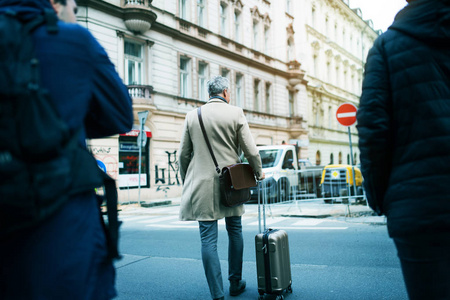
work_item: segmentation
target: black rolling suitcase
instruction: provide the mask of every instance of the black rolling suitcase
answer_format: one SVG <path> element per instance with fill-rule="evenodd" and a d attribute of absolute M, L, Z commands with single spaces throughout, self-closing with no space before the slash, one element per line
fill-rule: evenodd
<path fill-rule="evenodd" d="M 258 182 L 258 207 L 259 233 L 255 238 L 255 243 L 257 270 L 258 291 L 260 300 L 264 298 L 264 294 L 277 294 L 277 300 L 284 300 L 283 292 L 286 291 L 292 293 L 292 287 L 291 272 L 288 237 L 286 231 L 274 229 L 266 229 L 266 225 L 265 206 L 266 198 L 263 192 L 265 188 L 261 189 L 262 182 Z M 263 213 L 263 223 L 264 231 L 261 230 L 261 193 L 263 193 L 262 199 Z"/>

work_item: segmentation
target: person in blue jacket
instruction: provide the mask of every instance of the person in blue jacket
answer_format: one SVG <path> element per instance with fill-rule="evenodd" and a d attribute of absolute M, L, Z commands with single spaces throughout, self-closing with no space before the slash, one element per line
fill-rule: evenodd
<path fill-rule="evenodd" d="M 1 242 L 0 247 L 0 299 L 110 299 L 116 296 L 115 286 L 115 272 L 111 259 L 109 259 L 105 236 L 94 191 L 74 195 L 57 213 L 39 225 Z M 33 32 L 36 55 L 39 60 L 42 85 L 47 89 L 60 115 L 72 129 L 83 128 L 78 142 L 85 146 L 85 138 L 99 138 L 130 131 L 133 123 L 132 102 L 127 90 L 104 50 L 87 29 L 75 24 L 59 21 L 57 25 L 59 29 L 56 34 L 49 34 L 43 25 Z M 22 20 L 31 20 L 46 9 L 52 9 L 51 1 L 47 0 L 1 0 L 0 5 L 0 14 L 12 9 Z M 59 0 L 57 8 L 59 16 L 74 17 L 76 6 L 74 0 Z"/>
<path fill-rule="evenodd" d="M 393 23 L 385 33 L 378 37 L 368 55 L 360 105 L 357 115 L 362 170 L 367 198 L 371 207 L 380 214 L 386 214 L 389 234 L 393 239 L 397 248 L 407 289 L 410 299 L 450 299 L 450 198 L 449 194 L 450 172 L 450 0 L 410 0 L 408 5 L 398 13 Z"/>

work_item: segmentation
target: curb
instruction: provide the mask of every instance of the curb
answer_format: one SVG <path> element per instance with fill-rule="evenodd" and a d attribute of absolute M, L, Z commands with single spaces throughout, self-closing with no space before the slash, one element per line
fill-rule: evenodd
<path fill-rule="evenodd" d="M 167 206 L 172 205 L 172 201 L 170 200 L 164 200 L 166 201 L 149 202 L 147 202 L 141 203 L 141 207 L 146 207 L 146 208 L 150 207 L 163 206 Z"/>

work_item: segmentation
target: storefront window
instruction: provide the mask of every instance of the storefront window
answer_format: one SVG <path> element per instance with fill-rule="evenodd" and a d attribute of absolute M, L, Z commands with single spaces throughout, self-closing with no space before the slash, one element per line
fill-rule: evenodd
<path fill-rule="evenodd" d="M 139 148 L 137 144 L 137 136 L 120 136 L 119 141 L 119 188 L 137 188 L 139 185 Z M 142 148 L 141 159 L 141 187 L 149 187 L 149 176 L 148 167 L 149 163 L 148 159 L 149 139 L 148 139 L 146 146 Z"/>

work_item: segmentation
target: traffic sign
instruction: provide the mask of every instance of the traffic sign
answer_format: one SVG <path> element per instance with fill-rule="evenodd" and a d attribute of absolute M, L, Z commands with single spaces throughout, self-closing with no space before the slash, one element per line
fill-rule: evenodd
<path fill-rule="evenodd" d="M 346 126 L 351 126 L 355 124 L 356 122 L 356 117 L 357 107 L 354 105 L 350 103 L 345 103 L 341 105 L 337 108 L 336 115 L 337 120 L 341 125 Z"/>
<path fill-rule="evenodd" d="M 147 140 L 147 136 L 145 132 L 144 131 L 144 125 L 148 116 L 149 112 L 150 111 L 141 111 L 143 112 L 138 112 L 138 116 L 140 124 L 139 123 L 140 128 L 138 137 L 137 142 L 138 146 L 141 147 L 145 147 Z"/>

